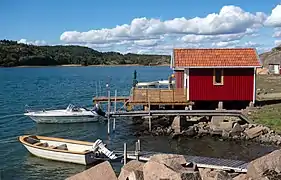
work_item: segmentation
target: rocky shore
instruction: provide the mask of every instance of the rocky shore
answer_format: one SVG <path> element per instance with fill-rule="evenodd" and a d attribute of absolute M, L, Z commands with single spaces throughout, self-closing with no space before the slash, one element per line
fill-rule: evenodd
<path fill-rule="evenodd" d="M 134 118 L 133 121 L 135 123 L 136 127 L 134 135 L 137 136 L 145 135 L 162 136 L 170 136 L 173 138 L 177 138 L 182 136 L 198 138 L 205 136 L 214 136 L 219 138 L 222 140 L 244 140 L 253 141 L 265 144 L 281 145 L 281 135 L 280 135 L 269 128 L 262 125 L 256 124 L 248 124 L 235 117 L 223 117 L 219 116 L 207 117 L 189 117 L 177 116 L 172 118 L 164 117 L 155 117 L 151 120 L 152 124 L 152 130 L 153 131 L 149 132 L 148 127 L 149 127 L 147 118 Z"/>
<path fill-rule="evenodd" d="M 248 164 L 247 169 L 247 173 L 239 173 L 215 169 L 203 168 L 198 168 L 196 164 L 189 162 L 185 157 L 181 155 L 165 154 L 158 154 L 151 157 L 149 161 L 145 162 L 142 162 L 134 160 L 130 161 L 122 167 L 121 171 L 117 179 L 117 176 L 114 171 L 110 163 L 106 161 L 91 168 L 83 172 L 77 174 L 66 179 L 71 180 L 281 180 L 281 150 L 276 150 L 269 154 L 254 160 Z"/>

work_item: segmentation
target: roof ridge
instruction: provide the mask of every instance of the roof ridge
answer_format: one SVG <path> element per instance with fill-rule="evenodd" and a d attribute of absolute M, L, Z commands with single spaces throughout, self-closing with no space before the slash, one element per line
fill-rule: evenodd
<path fill-rule="evenodd" d="M 234 50 L 238 49 L 236 50 L 240 49 L 238 50 L 245 49 L 257 49 L 255 48 L 249 48 L 251 47 L 247 48 L 242 48 L 238 47 L 240 48 L 173 48 L 174 50 L 178 50 L 176 49 L 181 50 L 198 50 L 196 49 L 201 50 L 230 50 L 228 49 L 233 50 Z"/>
<path fill-rule="evenodd" d="M 256 67 L 260 66 L 259 58 L 257 54 L 256 48 L 176 48 L 173 50 L 175 66 L 180 67 L 196 67 L 201 66 L 199 67 L 218 66 L 252 66 Z"/>

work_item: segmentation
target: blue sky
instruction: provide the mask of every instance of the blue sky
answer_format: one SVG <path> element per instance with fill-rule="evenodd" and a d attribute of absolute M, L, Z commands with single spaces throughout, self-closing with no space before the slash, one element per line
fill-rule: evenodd
<path fill-rule="evenodd" d="M 0 39 L 9 39 L 29 44 L 42 45 L 73 44 L 87 46 L 102 51 L 118 51 L 125 54 L 129 52 L 138 53 L 169 54 L 173 48 L 180 47 L 204 48 L 229 47 L 255 47 L 260 52 L 264 52 L 277 45 L 281 44 L 281 0 L 272 0 L 268 1 L 262 0 L 210 0 L 179 0 L 175 1 L 161 0 L 144 0 L 140 1 L 118 0 L 119 1 L 107 0 L 100 1 L 94 0 L 35 0 L 0 0 L 0 22 L 1 26 L 0 35 Z"/>

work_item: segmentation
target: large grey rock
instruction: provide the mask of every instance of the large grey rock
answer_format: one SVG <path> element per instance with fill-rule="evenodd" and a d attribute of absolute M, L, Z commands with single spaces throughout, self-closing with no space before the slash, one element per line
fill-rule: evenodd
<path fill-rule="evenodd" d="M 176 116 L 173 121 L 171 126 L 175 133 L 180 133 L 183 129 L 187 122 L 186 121 L 184 118 L 185 117 L 177 116 Z"/>
<path fill-rule="evenodd" d="M 224 121 L 224 117 L 222 116 L 212 116 L 211 120 L 211 124 L 218 126 L 220 125 L 220 123 Z"/>
<path fill-rule="evenodd" d="M 144 176 L 144 180 L 158 180 L 162 179 L 176 180 L 201 180 L 200 176 L 198 171 L 196 172 L 192 170 L 183 168 L 177 169 L 172 169 L 164 164 L 158 162 L 152 161 L 147 161 L 149 162 L 145 163 L 143 171 Z"/>
<path fill-rule="evenodd" d="M 117 180 L 116 174 L 112 168 L 112 167 L 108 161 L 106 161 L 104 162 L 99 164 L 93 167 L 75 175 L 68 178 L 66 179 L 69 180 L 105 180 Z"/>
<path fill-rule="evenodd" d="M 184 164 L 187 164 L 187 162 L 184 156 L 183 155 L 167 154 L 157 154 L 153 156 L 152 156 L 149 161 L 152 161 L 160 163 L 165 165 L 173 169 L 175 169 Z"/>
<path fill-rule="evenodd" d="M 230 131 L 231 131 L 234 123 L 235 122 L 229 121 L 225 122 L 221 122 L 219 127 L 220 127 L 221 130 Z"/>
<path fill-rule="evenodd" d="M 256 126 L 258 127 L 255 127 L 245 130 L 245 134 L 246 134 L 248 138 L 252 139 L 259 136 L 264 134 L 264 132 L 265 134 L 267 130 L 266 128 L 261 126 Z"/>
<path fill-rule="evenodd" d="M 271 153 L 254 160 L 255 161 L 250 162 L 247 168 L 247 176 L 251 178 L 256 179 L 262 178 L 263 175 L 266 171 L 271 170 L 281 172 L 281 150 L 276 150 Z"/>
<path fill-rule="evenodd" d="M 233 179 L 228 173 L 224 171 L 220 171 L 208 169 L 199 168 L 199 172 L 202 180 L 233 180 Z"/>
<path fill-rule="evenodd" d="M 129 177 L 130 173 L 135 172 L 137 174 L 141 173 L 142 174 L 144 163 L 143 163 L 139 161 L 134 160 L 130 161 L 122 167 L 121 171 L 119 175 L 118 180 L 125 180 Z"/>
<path fill-rule="evenodd" d="M 239 123 L 235 123 L 233 126 L 233 127 L 230 132 L 230 134 L 231 136 L 240 135 L 242 131 L 243 133 L 244 130 Z"/>
<path fill-rule="evenodd" d="M 129 176 L 128 179 L 129 180 L 144 180 L 143 173 L 142 171 L 132 171 Z"/>
<path fill-rule="evenodd" d="M 241 174 L 233 178 L 233 180 L 248 180 L 249 179 L 246 174 Z"/>

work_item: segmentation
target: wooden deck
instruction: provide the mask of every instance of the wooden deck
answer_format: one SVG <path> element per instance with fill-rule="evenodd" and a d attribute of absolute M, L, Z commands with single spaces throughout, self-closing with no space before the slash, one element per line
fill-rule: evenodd
<path fill-rule="evenodd" d="M 131 98 L 129 102 L 130 104 L 135 105 L 146 105 L 150 103 L 152 105 L 187 105 L 191 104 L 187 99 L 186 93 L 186 89 L 182 88 L 172 89 L 164 89 L 144 88 L 133 88 L 131 92 Z"/>
<path fill-rule="evenodd" d="M 108 97 L 106 96 L 98 96 L 100 97 L 95 97 L 93 98 L 93 102 L 96 103 L 108 102 Z M 124 102 L 124 103 L 129 100 L 130 97 L 124 96 L 117 96 L 116 99 L 117 102 Z M 112 102 L 116 101 L 115 100 L 115 97 L 114 96 L 112 97 L 111 95 L 110 100 Z"/>
<path fill-rule="evenodd" d="M 110 115 L 112 117 L 133 117 L 152 116 L 175 116 L 179 115 L 184 116 L 232 116 L 240 118 L 243 122 L 248 123 L 250 122 L 248 118 L 244 115 L 243 115 L 242 111 L 238 110 L 151 110 L 149 111 L 133 111 L 129 112 L 125 111 L 121 111 L 111 112 Z M 108 117 L 108 112 L 107 115 Z"/>
<path fill-rule="evenodd" d="M 128 110 L 137 105 L 146 106 L 150 105 L 155 106 L 161 105 L 166 106 L 186 106 L 191 105 L 194 103 L 187 100 L 186 91 L 186 89 L 182 88 L 172 89 L 168 89 L 146 88 L 132 88 L 130 94 L 130 96 L 117 96 L 116 98 L 116 102 L 120 102 L 125 104 L 124 105 L 123 107 L 127 107 L 127 111 Z M 108 97 L 106 96 L 102 96 L 98 97 L 94 97 L 93 99 L 93 104 L 100 103 L 107 103 L 108 101 Z M 109 101 L 114 102 L 115 101 L 115 97 L 111 96 Z"/>

